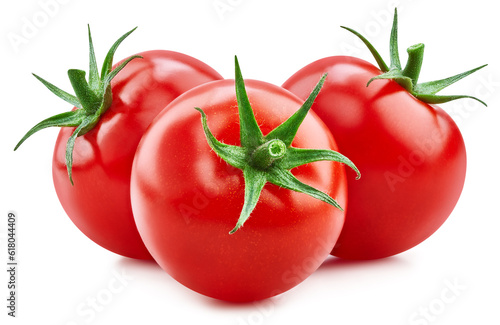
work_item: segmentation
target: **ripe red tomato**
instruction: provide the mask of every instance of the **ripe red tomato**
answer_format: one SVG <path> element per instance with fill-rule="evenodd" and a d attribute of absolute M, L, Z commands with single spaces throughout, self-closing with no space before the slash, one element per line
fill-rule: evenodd
<path fill-rule="evenodd" d="M 208 144 L 200 120 L 200 114 L 193 107 L 201 107 L 208 117 L 208 124 L 216 138 L 230 145 L 240 145 L 240 127 L 234 80 L 223 80 L 205 84 L 183 94 L 163 110 L 145 134 L 138 148 L 132 170 L 131 195 L 134 214 L 138 229 L 151 254 L 161 267 L 180 283 L 197 292 L 214 298 L 231 301 L 252 301 L 277 295 L 300 283 L 318 267 L 329 254 L 342 227 L 344 218 L 343 211 L 309 196 L 268 183 L 264 186 L 259 202 L 244 226 L 233 234 L 228 234 L 236 223 L 244 202 L 245 182 L 241 171 L 221 160 Z M 247 79 L 246 90 L 258 124 L 265 135 L 294 113 L 304 103 L 285 89 L 263 82 Z M 343 207 L 347 204 L 345 170 L 339 162 L 323 161 L 304 165 L 291 170 L 302 181 L 328 193 Z M 314 114 L 309 114 L 305 119 L 292 143 L 294 147 L 336 149 L 336 145 L 327 128 Z"/>
<path fill-rule="evenodd" d="M 282 86 L 300 97 L 306 98 L 317 77 L 326 72 L 329 76 L 312 109 L 327 125 L 337 141 L 340 151 L 347 156 L 356 164 L 363 176 L 359 181 L 348 181 L 348 196 L 351 203 L 346 215 L 346 223 L 331 254 L 350 259 L 372 259 L 386 257 L 406 251 L 423 241 L 436 231 L 448 217 L 456 205 L 464 185 L 466 169 L 466 152 L 462 135 L 451 117 L 435 104 L 471 96 L 438 96 L 436 92 L 479 69 L 483 66 L 450 78 L 417 85 L 423 54 L 423 43 L 408 48 L 409 57 L 407 65 L 403 70 L 400 65 L 397 44 L 397 10 L 395 16 L 391 38 L 391 67 L 387 66 L 366 39 L 356 32 L 346 28 L 362 39 L 376 58 L 381 70 L 365 61 L 351 57 L 341 56 L 328 57 L 314 62 L 303 68 L 286 81 Z"/>
<path fill-rule="evenodd" d="M 143 134 L 155 116 L 169 103 L 181 94 L 194 87 L 204 83 L 222 78 L 216 71 L 200 61 L 184 54 L 168 51 L 159 50 L 140 53 L 143 58 L 131 61 L 112 81 L 113 103 L 95 128 L 84 135 L 77 138 L 74 149 L 73 177 L 74 185 L 69 182 L 65 159 L 65 143 L 75 128 L 62 128 L 56 142 L 53 160 L 53 178 L 56 191 L 60 201 L 67 214 L 79 229 L 96 243 L 109 250 L 124 256 L 143 259 L 150 258 L 149 253 L 142 242 L 134 222 L 130 201 L 130 176 L 133 159 L 137 146 Z"/>
<path fill-rule="evenodd" d="M 368 80 L 381 74 L 380 70 L 368 62 L 356 58 L 337 56 L 319 60 L 303 68 L 284 83 L 283 87 L 304 98 L 318 75 L 328 71 L 328 77 L 312 108 L 330 129 L 339 146 L 339 150 L 354 162 L 363 175 L 359 181 L 348 181 L 348 196 L 351 203 L 347 212 L 344 228 L 332 253 L 340 257 L 354 259 L 369 259 L 385 257 L 402 252 L 418 244 L 437 230 L 453 210 L 464 185 L 466 166 L 466 152 L 461 133 L 451 118 L 439 107 L 420 102 L 393 80 L 377 80 L 366 86 Z"/>
<path fill-rule="evenodd" d="M 78 74 L 78 70 L 70 70 L 69 75 L 77 96 L 73 99 L 70 94 L 65 94 L 38 77 L 48 88 L 61 98 L 84 107 L 56 116 L 38 124 L 21 140 L 18 146 L 33 133 L 48 126 L 74 126 L 61 128 L 55 146 L 53 158 L 53 180 L 58 197 L 66 213 L 77 227 L 89 238 L 106 249 L 124 256 L 141 259 L 151 258 L 141 239 L 134 222 L 130 200 L 130 177 L 133 158 L 138 144 L 142 135 L 153 119 L 168 103 L 189 89 L 204 83 L 222 78 L 216 71 L 200 61 L 184 54 L 163 50 L 149 51 L 138 54 L 143 58 L 132 59 L 111 81 L 112 101 L 93 128 L 89 131 L 77 137 L 72 149 L 68 150 L 68 141 L 81 121 L 75 113 L 85 111 L 89 92 L 94 92 L 97 86 L 108 88 L 102 81 L 106 78 L 112 64 L 112 55 L 117 46 L 130 32 L 124 35 L 112 48 L 106 58 L 100 83 L 92 85 L 92 78 L 99 78 L 89 31 L 91 70 L 89 77 L 90 90 L 82 94 L 78 92 L 78 87 L 89 87 L 83 77 L 76 81 L 80 84 L 75 88 L 75 80 L 71 78 Z M 64 121 L 67 116 L 76 117 L 76 123 Z M 68 163 L 68 155 L 72 153 L 72 168 Z M 120 67 L 124 61 L 117 63 L 114 67 Z M 103 94 L 96 91 L 97 97 Z"/>

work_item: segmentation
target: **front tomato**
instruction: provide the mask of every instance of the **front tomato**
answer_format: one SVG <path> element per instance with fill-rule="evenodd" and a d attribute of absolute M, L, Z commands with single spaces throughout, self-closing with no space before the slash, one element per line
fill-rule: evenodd
<path fill-rule="evenodd" d="M 229 145 L 240 146 L 241 124 L 238 119 L 238 102 L 235 93 L 235 81 L 223 80 L 202 85 L 184 94 L 170 104 L 157 118 L 145 134 L 138 148 L 132 170 L 131 193 L 133 210 L 138 229 L 151 254 L 161 267 L 180 283 L 204 295 L 228 301 L 251 301 L 273 296 L 294 287 L 314 271 L 325 259 L 335 243 L 344 222 L 344 213 L 340 209 L 302 193 L 298 193 L 269 183 L 263 186 L 259 201 L 245 225 L 237 231 L 233 229 L 242 210 L 247 206 L 252 181 L 244 179 L 250 172 L 246 169 L 242 172 L 223 161 L 207 142 L 200 120 L 200 114 L 193 107 L 202 107 L 214 136 Z M 258 81 L 246 80 L 246 91 L 262 133 L 267 134 L 293 114 L 302 104 L 301 100 L 282 88 Z M 323 161 L 294 168 L 292 173 L 299 179 L 330 194 L 343 208 L 346 204 L 346 184 L 344 167 L 339 162 Z M 293 147 L 337 149 L 334 141 L 324 124 L 311 113 L 305 119 L 293 141 Z"/>

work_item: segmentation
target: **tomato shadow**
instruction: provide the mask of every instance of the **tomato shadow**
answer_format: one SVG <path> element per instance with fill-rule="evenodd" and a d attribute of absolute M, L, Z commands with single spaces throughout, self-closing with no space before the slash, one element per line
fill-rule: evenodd
<path fill-rule="evenodd" d="M 124 270 L 138 282 L 145 293 L 153 292 L 153 295 L 157 295 L 158 299 L 164 299 L 167 301 L 174 296 L 180 299 L 185 299 L 189 301 L 193 301 L 203 299 L 205 297 L 185 287 L 177 281 L 164 270 L 160 266 L 155 260 L 140 260 L 123 257 L 116 261 L 116 269 L 120 270 Z"/>
<path fill-rule="evenodd" d="M 329 256 L 321 265 L 316 272 L 319 273 L 326 272 L 343 271 L 347 271 L 357 269 L 365 269 L 373 267 L 374 268 L 376 267 L 405 268 L 411 265 L 408 259 L 401 255 L 397 255 L 379 259 L 361 260 L 355 260 L 339 258 L 334 256 Z"/>
<path fill-rule="evenodd" d="M 277 304 L 279 300 L 279 296 L 273 297 L 258 301 L 252 302 L 234 302 L 215 299 L 198 293 L 182 285 L 173 278 L 166 272 L 153 260 L 141 260 L 124 257 L 120 257 L 116 262 L 115 267 L 118 270 L 125 270 L 135 278 L 142 282 L 141 286 L 155 287 L 155 290 L 162 290 L 168 295 L 175 294 L 177 297 L 224 311 L 231 310 L 237 312 L 246 312 L 254 310 L 258 306 L 273 306 Z"/>
<path fill-rule="evenodd" d="M 204 296 L 198 297 L 203 300 L 200 302 L 212 307 L 210 308 L 218 309 L 222 311 L 231 311 L 237 313 L 233 315 L 235 315 L 243 317 L 244 316 L 254 312 L 265 313 L 265 311 L 273 311 L 277 306 L 281 305 L 282 297 L 286 296 L 287 292 L 279 295 L 264 299 L 255 301 L 237 302 L 220 300 Z"/>
<path fill-rule="evenodd" d="M 162 271 L 161 267 L 152 259 L 144 260 L 146 259 L 137 259 L 125 257 L 121 257 L 117 260 L 116 264 L 117 266 L 132 269 L 136 269 L 141 268 L 147 270 L 158 270 L 158 272 Z"/>
<path fill-rule="evenodd" d="M 189 300 L 201 305 L 205 305 L 220 311 L 229 312 L 236 316 L 244 316 L 253 315 L 254 312 L 272 311 L 287 303 L 287 296 L 293 293 L 288 292 L 272 297 L 257 301 L 239 302 L 224 301 L 202 295 L 191 290 L 180 284 L 170 276 L 153 260 L 140 260 L 123 257 L 116 261 L 116 268 L 130 271 L 131 275 L 136 278 L 140 278 L 146 286 L 154 286 L 158 290 L 162 290 L 170 295 L 174 292 L 179 298 Z M 411 268 L 412 263 L 406 257 L 398 255 L 386 258 L 371 260 L 347 260 L 332 256 L 329 256 L 323 263 L 311 276 L 318 281 L 343 281 L 352 277 L 352 271 L 369 273 L 375 271 L 375 273 L 392 270 L 397 272 L 406 269 Z M 295 287 L 290 291 L 300 290 Z"/>
<path fill-rule="evenodd" d="M 352 278 L 352 271 L 365 272 L 370 273 L 374 271 L 379 272 L 385 272 L 385 270 L 391 270 L 395 272 L 410 269 L 412 268 L 412 264 L 409 259 L 404 256 L 398 255 L 381 259 L 363 260 L 351 260 L 330 256 L 325 260 L 322 264 L 311 276 L 311 277 L 321 281 L 327 280 L 338 281 L 344 279 L 344 276 L 337 277 L 331 275 L 343 275 L 348 278 Z M 286 292 L 279 295 L 258 301 L 242 302 L 236 302 L 222 301 L 208 297 L 202 297 L 205 303 L 215 308 L 234 310 L 240 312 L 250 312 L 266 310 L 273 310 L 283 304 L 286 304 L 288 299 L 286 297 L 293 294 L 292 292 Z M 291 289 L 290 291 L 302 290 L 302 283 Z M 307 278 L 304 282 L 308 281 Z"/>
<path fill-rule="evenodd" d="M 142 285 L 147 286 L 152 286 L 157 285 L 162 288 L 166 290 L 173 284 L 170 282 L 177 282 L 167 274 L 153 259 L 147 260 L 134 259 L 125 257 L 121 257 L 121 258 L 117 260 L 115 265 L 115 269 L 120 270 L 124 270 L 136 279 L 142 282 Z"/>

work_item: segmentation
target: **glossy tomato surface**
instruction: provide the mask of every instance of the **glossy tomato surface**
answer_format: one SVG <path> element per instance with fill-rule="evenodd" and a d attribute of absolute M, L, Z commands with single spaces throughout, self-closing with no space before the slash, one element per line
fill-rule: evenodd
<path fill-rule="evenodd" d="M 194 107 L 201 107 L 207 115 L 209 127 L 217 139 L 227 144 L 240 145 L 239 118 L 233 79 L 205 84 L 184 94 L 170 104 L 156 119 L 141 140 L 133 165 L 131 188 L 132 203 L 137 225 L 144 242 L 158 264 L 180 283 L 197 292 L 218 299 L 230 301 L 250 301 L 262 299 L 282 293 L 298 284 L 319 267 L 331 250 L 340 232 L 344 219 L 344 213 L 335 207 L 304 194 L 295 192 L 267 183 L 255 209 L 243 227 L 233 234 L 229 234 L 236 224 L 244 202 L 244 181 L 242 171 L 227 164 L 209 147 L 202 128 L 200 113 Z M 264 82 L 246 80 L 246 90 L 258 123 L 264 135 L 283 122 L 301 106 L 303 101 L 284 89 Z M 323 161 L 312 163 L 293 169 L 292 173 L 303 182 L 327 193 L 343 207 L 347 204 L 347 193 L 344 167 L 340 163 Z M 300 127 L 292 147 L 337 150 L 330 132 L 317 116 L 310 113 Z"/>
<path fill-rule="evenodd" d="M 134 222 L 130 200 L 130 177 L 133 158 L 138 144 L 144 132 L 156 115 L 170 102 L 184 92 L 203 83 L 223 78 L 217 72 L 197 59 L 175 52 L 159 50 L 139 53 L 144 58 L 132 60 L 112 81 L 113 101 L 111 106 L 104 114 L 96 127 L 84 135 L 77 138 L 74 148 L 72 169 L 74 186 L 71 185 L 66 167 L 65 158 L 66 144 L 75 128 L 62 128 L 56 142 L 53 159 L 53 178 L 56 191 L 63 208 L 74 223 L 85 235 L 104 248 L 121 255 L 134 258 L 145 259 L 151 258 L 141 239 Z"/>
<path fill-rule="evenodd" d="M 302 98 L 306 98 L 319 75 L 328 72 L 327 80 L 312 108 L 330 129 L 338 144 L 339 150 L 356 164 L 362 175 L 360 180 L 348 181 L 348 193 L 350 205 L 347 211 L 345 225 L 332 254 L 349 259 L 370 259 L 386 257 L 403 252 L 422 242 L 437 230 L 449 216 L 458 201 L 464 184 L 466 169 L 466 153 L 463 139 L 459 130 L 450 116 L 437 106 L 424 103 L 415 98 L 393 80 L 375 80 L 367 88 L 367 82 L 373 77 L 380 75 L 381 71 L 368 62 L 351 57 L 338 56 L 321 59 L 303 68 L 286 81 L 283 86 Z"/>

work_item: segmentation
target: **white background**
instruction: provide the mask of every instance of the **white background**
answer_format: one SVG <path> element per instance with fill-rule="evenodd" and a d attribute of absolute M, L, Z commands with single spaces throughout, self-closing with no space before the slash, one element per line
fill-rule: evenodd
<path fill-rule="evenodd" d="M 9 211 L 18 215 L 18 310 L 16 319 L 7 316 L 7 272 L 2 271 L 0 278 L 0 315 L 3 324 L 50 324 L 56 325 L 107 324 L 340 324 L 345 325 L 460 324 L 500 324 L 499 202 L 500 82 L 498 33 L 500 25 L 494 0 L 479 0 L 468 2 L 420 0 L 322 1 L 211 0 L 181 1 L 24 0 L 4 2 L 0 12 L 1 104 L 0 254 L 1 270 L 7 269 L 6 219 Z M 488 67 L 442 92 L 446 94 L 467 94 L 479 96 L 490 105 L 486 109 L 470 99 L 441 105 L 457 122 L 463 133 L 468 151 L 468 172 L 465 188 L 456 208 L 446 223 L 429 239 L 417 247 L 392 258 L 365 262 L 350 262 L 330 258 L 306 281 L 283 295 L 257 303 L 238 305 L 219 302 L 192 292 L 176 282 L 152 262 L 140 262 L 120 257 L 99 247 L 82 235 L 66 216 L 57 199 L 51 179 L 52 150 L 57 133 L 56 129 L 45 130 L 32 137 L 15 154 L 12 149 L 28 129 L 44 118 L 70 109 L 68 105 L 48 92 L 30 73 L 36 73 L 64 89 L 71 89 L 66 73 L 69 68 L 87 69 L 88 63 L 86 24 L 91 24 L 98 61 L 102 61 L 110 45 L 121 35 L 135 26 L 140 26 L 118 49 L 115 61 L 144 50 L 167 49 L 186 53 L 208 63 L 226 78 L 233 78 L 233 55 L 238 55 L 245 77 L 263 80 L 280 85 L 299 68 L 321 57 L 346 54 L 374 62 L 367 50 L 356 42 L 353 35 L 341 29 L 340 25 L 350 26 L 366 35 L 386 59 L 394 4 L 399 8 L 399 38 L 403 65 L 406 60 L 405 47 L 421 42 L 426 44 L 426 55 L 420 80 L 425 81 L 444 78 L 489 62 Z M 13 37 L 24 38 L 21 44 L 12 43 Z M 220 12 L 215 8 L 217 4 L 226 8 Z M 35 29 L 26 29 L 28 24 L 36 24 Z"/>

